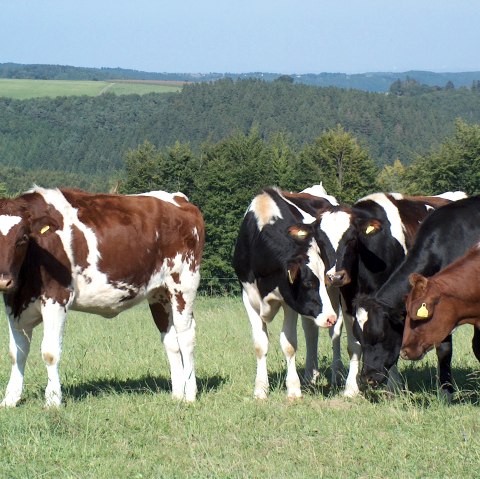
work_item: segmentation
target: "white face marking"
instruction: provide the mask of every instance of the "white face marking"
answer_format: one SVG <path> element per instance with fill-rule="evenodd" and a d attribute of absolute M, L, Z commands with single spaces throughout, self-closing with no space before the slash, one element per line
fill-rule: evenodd
<path fill-rule="evenodd" d="M 346 230 L 350 227 L 351 221 L 351 216 L 348 212 L 339 211 L 337 212 L 327 212 L 323 214 L 321 218 L 320 225 L 321 229 L 325 232 L 333 247 L 336 251 L 339 243 Z"/>
<path fill-rule="evenodd" d="M 356 318 L 359 325 L 362 331 L 363 331 L 364 327 L 365 324 L 368 319 L 368 312 L 363 308 L 358 308 L 356 312 Z"/>
<path fill-rule="evenodd" d="M 397 207 L 388 199 L 384 193 L 376 193 L 365 197 L 358 202 L 363 201 L 370 200 L 375 202 L 381 206 L 384 210 L 390 223 L 390 228 L 391 234 L 400 244 L 404 250 L 405 254 L 407 254 L 407 250 L 403 224 Z"/>
<path fill-rule="evenodd" d="M 336 315 L 326 288 L 325 281 L 325 266 L 321 258 L 319 248 L 315 240 L 312 240 L 311 246 L 307 253 L 309 259 L 307 265 L 317 277 L 319 281 L 319 293 L 322 304 L 322 311 L 317 318 L 313 318 L 316 324 L 321 327 L 327 327 L 327 318 Z"/>
<path fill-rule="evenodd" d="M 302 222 L 305 224 L 310 224 L 312 223 L 317 219 L 311 215 L 303 210 L 293 203 L 286 198 L 282 196 L 282 199 L 293 207 L 296 208 L 303 218 Z"/>
<path fill-rule="evenodd" d="M 0 230 L 1 234 L 5 236 L 8 234 L 12 227 L 16 225 L 21 222 L 22 218 L 18 216 L 4 215 L 0 215 Z"/>

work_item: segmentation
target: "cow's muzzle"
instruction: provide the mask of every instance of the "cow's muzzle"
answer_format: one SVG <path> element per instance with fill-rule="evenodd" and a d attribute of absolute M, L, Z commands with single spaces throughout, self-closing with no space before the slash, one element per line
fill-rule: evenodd
<path fill-rule="evenodd" d="M 351 278 L 346 270 L 338 270 L 340 271 L 336 271 L 327 273 L 327 281 L 330 285 L 338 287 L 344 286 L 349 283 L 351 282 Z"/>
<path fill-rule="evenodd" d="M 15 288 L 15 280 L 13 276 L 9 274 L 0 274 L 0 292 L 7 293 L 12 292 Z"/>

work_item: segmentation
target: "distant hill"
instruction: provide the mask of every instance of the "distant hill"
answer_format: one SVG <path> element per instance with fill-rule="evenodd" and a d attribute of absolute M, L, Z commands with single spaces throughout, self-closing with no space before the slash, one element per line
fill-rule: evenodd
<path fill-rule="evenodd" d="M 454 87 L 471 87 L 473 82 L 480 80 L 480 71 L 470 72 L 437 73 L 428 71 L 380 72 L 353 74 L 338 73 L 298 74 L 287 75 L 275 73 L 254 72 L 241 74 L 228 72 L 224 73 L 158 73 L 119 68 L 92 68 L 57 65 L 2 63 L 0 67 L 0 78 L 59 80 L 144 80 L 194 82 L 212 82 L 223 78 L 242 79 L 256 78 L 269 82 L 281 79 L 287 79 L 294 83 L 326 87 L 335 87 L 347 89 L 355 89 L 373 92 L 387 92 L 391 84 L 397 80 L 403 81 L 412 79 L 423 85 L 443 87 L 449 82 L 453 83 Z"/>

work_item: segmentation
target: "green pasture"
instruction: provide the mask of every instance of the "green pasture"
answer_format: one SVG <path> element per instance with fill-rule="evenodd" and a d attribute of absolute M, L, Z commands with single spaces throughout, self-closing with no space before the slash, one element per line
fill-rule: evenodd
<path fill-rule="evenodd" d="M 470 350 L 471 327 L 463 326 L 454 336 L 454 374 L 459 390 L 450 406 L 437 397 L 435 386 L 436 359 L 432 353 L 419 363 L 400 362 L 400 370 L 409 384 L 409 390 L 392 397 L 380 394 L 349 400 L 329 389 L 328 382 L 331 353 L 327 332 L 323 330 L 318 354 L 324 375 L 315 389 L 306 391 L 303 399 L 293 402 L 287 401 L 284 385 L 284 362 L 279 344 L 280 316 L 272 322 L 269 368 L 272 389 L 268 400 L 259 402 L 252 398 L 255 363 L 249 324 L 239 298 L 200 298 L 196 304 L 197 338 L 196 360 L 199 391 L 198 401 L 191 405 L 175 402 L 170 398 L 167 359 L 147 307 L 140 306 L 112 320 L 71 312 L 67 323 L 61 371 L 65 405 L 58 410 L 43 410 L 43 401 L 46 373 L 40 356 L 41 326 L 35 332 L 26 374 L 24 401 L 15 409 L 0 410 L 0 478 L 17 478 L 376 478 L 478 478 L 480 462 L 479 366 Z M 0 388 L 3 393 L 9 374 L 7 323 L 2 311 L 0 319 Z M 299 325 L 299 370 L 304 362 L 304 343 Z"/>
<path fill-rule="evenodd" d="M 73 96 L 79 96 L 83 95 L 96 96 L 109 92 L 118 95 L 132 94 L 161 93 L 174 92 L 179 91 L 181 87 L 177 86 L 148 83 L 124 82 L 86 81 L 46 80 L 12 79 L 0 79 L 0 97 L 6 97 L 16 99 L 26 99 L 42 97 Z"/>

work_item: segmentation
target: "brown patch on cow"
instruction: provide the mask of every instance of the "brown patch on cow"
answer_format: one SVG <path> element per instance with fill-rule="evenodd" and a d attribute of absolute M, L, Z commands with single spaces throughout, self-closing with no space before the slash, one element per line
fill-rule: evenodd
<path fill-rule="evenodd" d="M 16 356 L 9 351 L 8 354 L 9 357 L 11 361 L 11 363 L 13 366 L 16 362 Z"/>
<path fill-rule="evenodd" d="M 89 265 L 87 259 L 89 250 L 88 249 L 88 245 L 84 234 L 76 225 L 72 225 L 72 246 L 74 253 L 75 263 L 83 269 L 86 269 Z"/>
<path fill-rule="evenodd" d="M 390 195 L 387 196 L 397 208 L 405 231 L 406 246 L 408 250 L 412 245 L 420 223 L 432 212 L 440 207 L 452 202 L 452 201 L 444 198 L 425 196 L 405 196 L 401 199 L 397 200 Z"/>
<path fill-rule="evenodd" d="M 180 292 L 176 292 L 175 296 L 177 303 L 177 310 L 180 314 L 181 313 L 184 311 L 186 303 L 182 293 Z"/>
<path fill-rule="evenodd" d="M 43 353 L 42 356 L 44 361 L 47 365 L 51 365 L 55 364 L 56 360 L 55 356 L 53 354 L 49 353 Z"/>
<path fill-rule="evenodd" d="M 180 277 L 179 273 L 172 273 L 171 276 L 173 281 L 178 284 L 180 283 Z"/>
<path fill-rule="evenodd" d="M 255 353 L 257 358 L 260 359 L 264 356 L 263 351 L 263 350 L 260 346 L 256 345 L 255 344 L 254 350 L 255 348 Z"/>
<path fill-rule="evenodd" d="M 169 314 L 165 306 L 159 303 L 149 304 L 149 305 L 155 324 L 161 333 L 166 333 L 168 329 L 169 321 Z"/>

